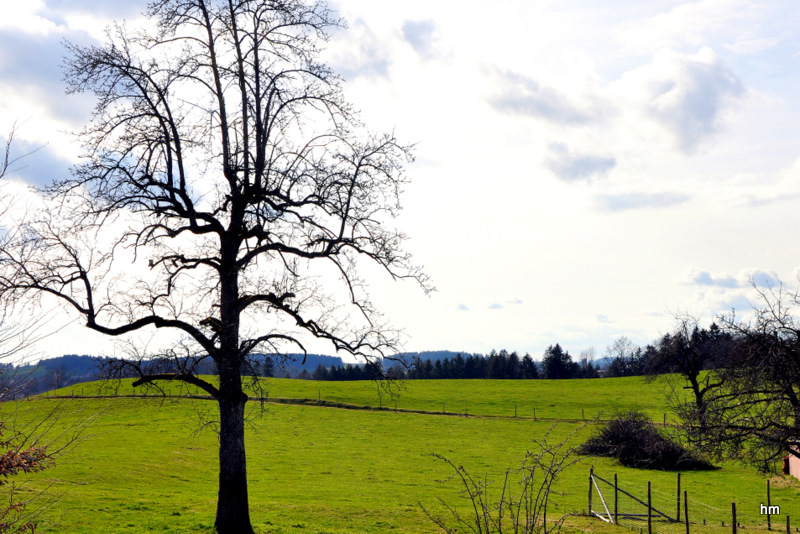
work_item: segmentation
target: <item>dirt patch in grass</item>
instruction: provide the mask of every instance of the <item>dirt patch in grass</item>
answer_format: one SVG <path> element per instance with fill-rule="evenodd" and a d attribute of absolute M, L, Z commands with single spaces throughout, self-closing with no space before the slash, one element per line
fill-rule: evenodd
<path fill-rule="evenodd" d="M 777 475 L 770 478 L 770 486 L 773 488 L 778 489 L 795 488 L 800 490 L 800 480 L 790 475 Z"/>

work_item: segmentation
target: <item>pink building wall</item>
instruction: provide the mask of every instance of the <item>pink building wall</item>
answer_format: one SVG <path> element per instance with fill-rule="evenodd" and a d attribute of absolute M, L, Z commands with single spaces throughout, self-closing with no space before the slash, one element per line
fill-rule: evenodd
<path fill-rule="evenodd" d="M 789 474 L 799 479 L 800 479 L 800 458 L 790 453 L 789 458 Z"/>

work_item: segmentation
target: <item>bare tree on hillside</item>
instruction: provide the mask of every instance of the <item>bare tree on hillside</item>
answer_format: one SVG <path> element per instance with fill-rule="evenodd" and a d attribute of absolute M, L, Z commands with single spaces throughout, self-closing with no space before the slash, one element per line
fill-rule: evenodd
<path fill-rule="evenodd" d="M 705 409 L 688 420 L 686 427 L 691 438 L 704 449 L 718 456 L 726 456 L 747 460 L 763 469 L 768 462 L 788 453 L 800 457 L 800 321 L 795 314 L 800 301 L 800 294 L 788 290 L 781 286 L 774 288 L 760 288 L 754 285 L 754 289 L 759 293 L 759 304 L 752 319 L 744 321 L 732 314 L 721 319 L 721 328 L 730 338 L 730 350 L 724 366 L 710 372 L 721 385 L 705 395 Z"/>
<path fill-rule="evenodd" d="M 724 331 L 715 324 L 706 329 L 700 327 L 696 318 L 689 316 L 678 316 L 673 331 L 661 337 L 655 344 L 655 349 L 646 363 L 646 370 L 649 380 L 653 380 L 660 376 L 668 377 L 671 389 L 671 401 L 682 419 L 691 420 L 698 424 L 703 425 L 708 401 L 714 391 L 726 385 L 724 374 L 711 370 L 725 367 L 734 343 L 730 333 Z M 686 400 L 685 390 L 691 391 L 691 400 Z"/>
<path fill-rule="evenodd" d="M 13 302 L 53 296 L 84 319 L 88 328 L 113 337 L 152 329 L 177 333 L 180 343 L 149 360 L 118 361 L 107 367 L 111 376 L 136 375 L 135 386 L 175 380 L 202 389 L 217 401 L 220 415 L 219 490 L 215 527 L 220 534 L 252 534 L 248 505 L 244 433 L 245 392 L 242 375 L 253 376 L 249 354 L 305 352 L 305 339 L 322 340 L 373 365 L 394 353 L 399 339 L 370 303 L 359 269 L 374 263 L 393 279 L 410 278 L 429 290 L 427 279 L 401 248 L 405 236 L 391 226 L 404 182 L 403 165 L 411 159 L 410 151 L 391 135 L 367 133 L 342 95 L 339 80 L 317 57 L 330 30 L 342 25 L 322 2 L 295 0 L 153 0 L 146 11 L 156 28 L 129 32 L 123 25 L 112 28 L 104 46 L 71 46 L 66 76 L 70 92 L 92 91 L 98 98 L 93 120 L 83 133 L 87 160 L 69 177 L 49 187 L 46 210 L 31 214 L 14 229 L 0 250 L 0 297 Z M 199 378 L 196 370 L 209 359 L 217 365 L 218 383 Z"/>

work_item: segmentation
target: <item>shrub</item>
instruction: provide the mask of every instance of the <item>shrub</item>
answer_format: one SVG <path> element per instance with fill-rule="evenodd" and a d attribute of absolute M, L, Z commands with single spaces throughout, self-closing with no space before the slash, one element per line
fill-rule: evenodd
<path fill-rule="evenodd" d="M 454 473 L 444 482 L 455 480 L 460 481 L 461 497 L 469 501 L 471 512 L 463 515 L 461 510 L 439 498 L 439 503 L 444 510 L 444 514 L 438 514 L 419 503 L 426 516 L 447 534 L 470 532 L 477 534 L 559 534 L 567 515 L 548 520 L 547 514 L 552 495 L 556 494 L 552 486 L 565 469 L 579 461 L 573 454 L 575 449 L 567 445 L 583 427 L 578 428 L 564 439 L 555 444 L 547 442 L 553 427 L 539 440 L 533 440 L 534 448 L 526 452 L 519 469 L 514 474 L 510 469 L 506 471 L 499 497 L 491 499 L 488 494 L 490 483 L 472 476 L 465 468 L 438 454 L 431 455 L 448 464 Z M 518 484 L 512 483 L 516 477 Z"/>
<path fill-rule="evenodd" d="M 685 470 L 714 469 L 713 465 L 698 457 L 666 436 L 655 427 L 646 415 L 640 412 L 633 411 L 619 415 L 609 421 L 599 434 L 591 438 L 577 450 L 580 454 L 615 458 L 624 466 L 637 468 L 671 470 Z"/>

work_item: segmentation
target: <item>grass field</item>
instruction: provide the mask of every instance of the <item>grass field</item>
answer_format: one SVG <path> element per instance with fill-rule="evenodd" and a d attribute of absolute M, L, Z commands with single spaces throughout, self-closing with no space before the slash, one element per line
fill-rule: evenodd
<path fill-rule="evenodd" d="M 640 378 L 572 381 L 408 381 L 397 399 L 398 408 L 433 411 L 459 411 L 466 405 L 471 417 L 372 410 L 354 410 L 308 405 L 267 404 L 268 412 L 261 414 L 254 405 L 247 436 L 251 514 L 258 533 L 334 533 L 371 532 L 437 533 L 417 504 L 434 505 L 438 496 L 453 504 L 459 502 L 457 486 L 436 482 L 450 475 L 447 466 L 431 457 L 431 453 L 443 454 L 475 475 L 500 482 L 506 469 L 518 467 L 526 449 L 553 426 L 554 421 L 532 420 L 532 407 L 537 406 L 537 416 L 572 420 L 602 412 L 639 406 L 659 421 L 667 407 L 661 383 L 645 384 Z M 81 441 L 60 458 L 55 468 L 26 478 L 32 489 L 52 485 L 48 493 L 59 500 L 44 516 L 59 523 L 45 532 L 76 533 L 211 533 L 216 502 L 217 440 L 212 431 L 199 432 L 198 412 L 215 411 L 214 403 L 202 400 L 159 401 L 138 399 L 44 399 L 20 402 L 16 420 L 35 420 L 55 406 L 60 407 L 59 426 L 97 415 Z M 734 500 L 743 518 L 757 520 L 758 506 L 765 501 L 765 478 L 744 466 L 724 464 L 718 471 L 683 473 L 683 489 L 712 508 L 694 506 L 691 513 L 707 515 L 709 526 L 727 515 Z M 644 494 L 648 480 L 653 484 L 654 505 L 672 511 L 675 507 L 675 473 L 625 469 L 606 459 L 585 458 L 565 472 L 552 514 L 586 510 L 589 465 L 607 479 L 618 473 L 621 486 Z M 271 398 L 307 398 L 370 406 L 391 404 L 386 397 L 379 401 L 375 386 L 367 382 L 343 383 L 272 379 L 269 386 Z M 800 494 L 795 487 L 773 488 L 771 502 L 800 521 Z M 569 520 L 570 530 L 623 531 L 584 519 Z M 580 422 L 558 421 L 550 437 L 563 438 L 579 426 Z M 73 388 L 73 393 L 96 394 L 98 385 L 86 384 Z M 513 418 L 514 401 L 520 417 Z M 584 428 L 581 438 L 592 430 Z"/>
<path fill-rule="evenodd" d="M 409 380 L 392 387 L 395 397 L 370 381 L 342 382 L 278 379 L 265 379 L 270 399 L 310 399 L 364 406 L 409 410 L 490 416 L 514 416 L 516 411 L 518 417 L 566 420 L 594 419 L 599 416 L 606 419 L 618 411 L 640 409 L 659 422 L 670 410 L 666 397 L 667 387 L 665 382 L 646 383 L 640 376 L 607 380 Z M 53 393 L 65 395 L 89 395 L 115 393 L 126 395 L 137 393 L 131 385 L 131 381 L 124 381 L 117 386 L 100 383 L 80 384 Z M 166 392 L 176 393 L 179 386 L 166 384 Z M 191 394 L 206 395 L 201 391 L 193 388 Z"/>

